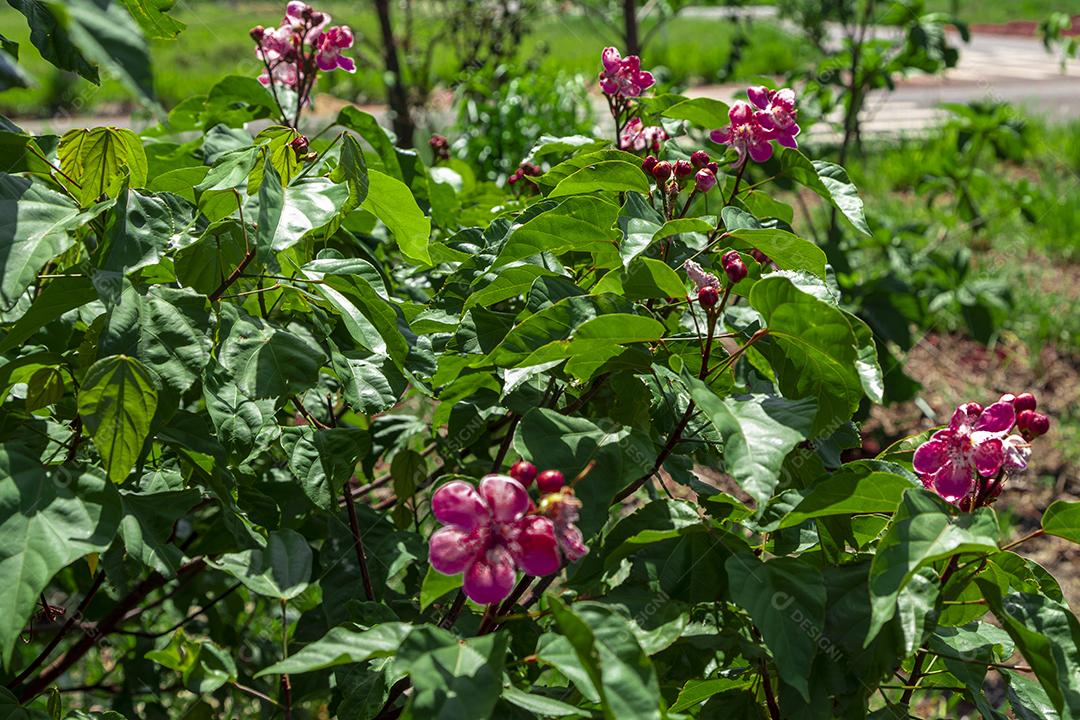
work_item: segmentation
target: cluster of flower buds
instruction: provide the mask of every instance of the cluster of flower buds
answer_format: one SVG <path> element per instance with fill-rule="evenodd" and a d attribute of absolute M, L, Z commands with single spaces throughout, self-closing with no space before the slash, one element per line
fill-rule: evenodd
<path fill-rule="evenodd" d="M 797 122 L 796 96 L 790 88 L 771 90 L 762 86 L 754 86 L 746 89 L 750 102 L 736 101 L 729 110 L 729 126 L 711 132 L 710 137 L 715 142 L 733 147 L 738 156 L 736 163 L 743 164 L 747 157 L 759 163 L 769 160 L 774 152 L 770 141 L 776 140 L 780 145 L 797 149 L 796 137 L 801 130 Z"/>
<path fill-rule="evenodd" d="M 256 55 L 264 64 L 265 69 L 258 79 L 263 85 L 277 85 L 297 90 L 307 100 L 318 70 L 329 71 L 340 68 L 350 73 L 355 72 L 355 62 L 341 54 L 342 50 L 352 47 L 355 40 L 349 26 L 329 26 L 331 18 L 328 14 L 317 11 L 305 3 L 294 0 L 287 4 L 284 18 L 278 28 L 255 27 L 249 32 L 256 45 Z"/>
<path fill-rule="evenodd" d="M 735 284 L 741 281 L 747 276 L 748 272 L 747 268 L 739 252 L 735 250 L 730 250 L 721 257 L 721 264 L 731 284 Z"/>
<path fill-rule="evenodd" d="M 964 403 L 955 410 L 949 424 L 916 449 L 913 460 L 914 468 L 925 486 L 966 511 L 993 501 L 1001 491 L 1005 477 L 1026 469 L 1031 450 L 1030 440 L 1047 432 L 1050 424 L 1049 417 L 1035 411 L 1037 403 L 1031 392 L 1018 395 L 1005 394 L 996 402 L 986 407 L 974 402 Z"/>
<path fill-rule="evenodd" d="M 654 79 L 651 73 L 641 70 L 640 58 L 634 54 L 623 59 L 617 49 L 613 47 L 607 47 L 602 52 L 601 60 L 603 68 L 599 75 L 599 82 L 602 90 L 607 96 L 622 98 L 630 98 L 637 97 L 654 84 Z"/>
<path fill-rule="evenodd" d="M 507 181 L 510 186 L 514 186 L 520 183 L 520 189 L 530 192 L 536 192 L 537 188 L 534 183 L 524 182 L 520 182 L 526 177 L 535 177 L 541 175 L 543 171 L 539 165 L 526 161 L 521 163 L 517 169 L 510 175 Z"/>
<path fill-rule="evenodd" d="M 480 604 L 499 603 L 511 593 L 518 570 L 532 576 L 552 575 L 562 567 L 563 561 L 574 562 L 589 551 L 576 524 L 580 504 L 558 470 L 547 470 L 540 474 L 532 463 L 520 461 L 512 467 L 510 476 L 495 474 L 485 476 L 476 487 L 462 480 L 454 480 L 439 487 L 431 497 L 432 514 L 443 525 L 429 539 L 429 562 L 436 571 L 449 575 L 463 574 L 463 589 L 467 597 Z M 541 495 L 538 507 L 531 498 L 527 489 L 535 479 Z"/>
<path fill-rule="evenodd" d="M 662 126 L 645 126 L 640 117 L 632 117 L 625 125 L 620 132 L 620 148 L 629 151 L 642 151 L 647 149 L 653 152 L 659 152 L 662 142 L 669 138 Z"/>
<path fill-rule="evenodd" d="M 642 169 L 653 176 L 659 185 L 664 187 L 670 192 L 677 192 L 693 178 L 694 188 L 699 192 L 707 194 L 717 183 L 718 164 L 710 159 L 707 151 L 699 150 L 692 153 L 690 160 L 660 161 L 653 155 L 646 156 L 642 162 Z M 663 185 L 672 177 L 674 184 Z"/>
<path fill-rule="evenodd" d="M 450 145 L 448 140 L 445 136 L 437 134 L 433 134 L 428 142 L 436 161 L 446 161 L 450 159 Z"/>

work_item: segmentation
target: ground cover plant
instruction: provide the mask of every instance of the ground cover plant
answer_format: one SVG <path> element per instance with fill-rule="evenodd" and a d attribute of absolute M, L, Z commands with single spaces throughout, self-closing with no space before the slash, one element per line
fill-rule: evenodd
<path fill-rule="evenodd" d="M 0 379 L 0 706 L 9 718 L 311 717 L 906 718 L 929 696 L 967 703 L 985 717 L 1059 718 L 1080 716 L 1080 627 L 1053 575 L 1023 552 L 1041 535 L 1080 543 L 1080 503 L 1050 498 L 1037 528 L 1010 542 L 1009 515 L 995 512 L 1056 430 L 1045 400 L 1022 387 L 957 403 L 944 424 L 870 453 L 860 447 L 859 425 L 903 374 L 866 307 L 852 307 L 823 249 L 806 237 L 788 198 L 798 188 L 852 237 L 872 235 L 863 202 L 844 167 L 802 152 L 799 95 L 791 88 L 752 85 L 732 104 L 664 92 L 649 64 L 614 47 L 596 48 L 593 82 L 611 109 L 611 134 L 540 136 L 504 182 L 452 156 L 440 135 L 422 153 L 398 147 L 373 116 L 347 105 L 322 132 L 301 133 L 317 82 L 357 70 L 349 16 L 292 1 L 244 34 L 261 71 L 223 77 L 140 133 L 104 126 L 33 136 L 4 118 L 0 136 L 7 168 L 0 176 Z M 173 20 L 157 3 L 20 2 L 37 49 L 60 67 L 92 80 L 108 70 L 155 112 L 144 33 L 164 32 Z M 999 677 L 1005 698 L 984 695 L 986 676 Z M 8 74 L 19 49 L 5 45 Z"/>

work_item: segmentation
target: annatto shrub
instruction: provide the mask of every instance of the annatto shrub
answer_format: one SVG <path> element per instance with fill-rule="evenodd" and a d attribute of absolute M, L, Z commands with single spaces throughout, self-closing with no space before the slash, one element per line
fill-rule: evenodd
<path fill-rule="evenodd" d="M 35 137 L 5 122 L 6 171 L 0 177 L 4 405 L 0 419 L 0 643 L 7 717 L 676 718 L 904 718 L 923 697 L 943 698 L 950 718 L 964 702 L 986 717 L 1080 717 L 1080 629 L 1055 579 L 1016 546 L 1043 533 L 1080 541 L 1080 507 L 1057 501 L 1023 538 L 992 509 L 1003 493 L 1022 492 L 1021 472 L 1050 424 L 1029 393 L 958 407 L 946 427 L 903 440 L 872 459 L 840 461 L 859 441 L 857 422 L 884 391 L 875 337 L 842 303 L 821 249 L 795 232 L 792 208 L 770 192 L 785 187 L 820 196 L 855 232 L 868 233 L 860 199 L 842 168 L 798 151 L 798 99 L 791 89 L 748 88 L 748 103 L 657 94 L 639 59 L 604 49 L 599 84 L 614 117 L 613 138 L 543 136 L 506 185 L 483 182 L 433 137 L 434 164 L 396 146 L 370 115 L 347 106 L 330 128 L 306 138 L 296 130 L 318 73 L 352 68 L 349 30 L 302 3 L 291 3 L 279 28 L 254 30 L 263 78 L 229 76 L 140 135 L 110 126 Z M 998 678 L 994 698 L 982 691 L 989 672 Z M 247 123 L 278 120 L 251 137 Z"/>

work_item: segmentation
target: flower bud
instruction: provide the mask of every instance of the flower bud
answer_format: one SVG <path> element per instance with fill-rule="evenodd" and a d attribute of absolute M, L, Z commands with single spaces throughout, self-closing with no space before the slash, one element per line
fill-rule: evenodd
<path fill-rule="evenodd" d="M 1046 415 L 1030 410 L 1023 410 L 1017 416 L 1017 425 L 1024 437 L 1029 438 L 1037 437 L 1044 434 L 1049 430 L 1050 424 L 1050 420 Z"/>
<path fill-rule="evenodd" d="M 746 265 L 737 251 L 732 250 L 722 256 L 721 262 L 731 284 L 735 284 L 739 282 L 747 276 L 748 272 Z"/>
<path fill-rule="evenodd" d="M 708 168 L 716 176 L 719 172 L 719 163 L 712 161 L 706 165 L 707 170 Z"/>
<path fill-rule="evenodd" d="M 695 174 L 695 187 L 699 192 L 706 193 L 716 185 L 716 176 L 711 172 L 708 169 L 702 168 Z"/>
<path fill-rule="evenodd" d="M 1035 410 L 1037 406 L 1037 401 L 1035 397 L 1032 393 L 1026 392 L 1016 396 L 1013 402 L 1014 409 L 1019 413 L 1025 410 Z"/>
<path fill-rule="evenodd" d="M 688 178 L 690 176 L 694 173 L 694 168 L 688 161 L 682 160 L 677 160 L 674 166 L 674 173 L 677 178 L 682 179 Z"/>
<path fill-rule="evenodd" d="M 305 136 L 301 135 L 290 141 L 290 147 L 292 148 L 298 159 L 307 153 L 309 148 L 309 141 Z"/>
<path fill-rule="evenodd" d="M 690 160 L 693 166 L 699 170 L 706 167 L 710 161 L 708 153 L 704 150 L 699 150 L 692 153 Z"/>
<path fill-rule="evenodd" d="M 757 248 L 753 248 L 750 253 L 753 258 L 760 264 L 766 264 L 772 261 L 770 258 Z"/>
<path fill-rule="evenodd" d="M 525 460 L 520 460 L 511 467 L 509 472 L 510 476 L 527 488 L 537 476 L 538 470 L 534 464 Z"/>
<path fill-rule="evenodd" d="M 539 491 L 545 495 L 557 492 L 565 485 L 565 479 L 563 473 L 558 470 L 545 470 L 539 474 L 536 480 Z"/>
<path fill-rule="evenodd" d="M 667 161 L 658 161 L 653 167 L 651 171 L 655 179 L 659 181 L 664 181 L 671 177 L 673 169 L 671 163 Z"/>
<path fill-rule="evenodd" d="M 1003 402 L 1011 404 L 1015 402 L 1016 396 L 1011 393 L 1005 393 L 999 398 L 997 402 Z"/>
<path fill-rule="evenodd" d="M 701 306 L 705 308 L 711 308 L 715 306 L 719 300 L 719 294 L 716 287 L 709 285 L 701 288 L 698 292 L 698 301 Z"/>
<path fill-rule="evenodd" d="M 520 171 L 516 171 L 510 175 L 507 181 L 509 185 L 513 185 L 517 183 L 522 177 Z"/>
<path fill-rule="evenodd" d="M 258 25 L 254 27 L 249 31 L 250 37 L 257 43 L 261 43 L 265 33 L 265 29 L 262 25 Z"/>
<path fill-rule="evenodd" d="M 642 169 L 647 173 L 651 173 L 653 169 L 656 165 L 658 163 L 658 159 L 652 155 L 647 155 L 642 161 Z"/>
<path fill-rule="evenodd" d="M 324 13 L 317 11 L 311 11 L 309 18 L 310 22 L 314 25 L 318 25 L 322 23 L 324 19 Z"/>

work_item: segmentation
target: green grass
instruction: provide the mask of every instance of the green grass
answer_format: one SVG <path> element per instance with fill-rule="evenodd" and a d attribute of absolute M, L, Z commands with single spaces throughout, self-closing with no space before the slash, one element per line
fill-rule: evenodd
<path fill-rule="evenodd" d="M 227 73 L 257 75 L 259 70 L 247 32 L 254 24 L 272 25 L 278 18 L 284 3 L 242 2 L 233 4 L 201 3 L 176 7 L 175 16 L 189 25 L 176 41 L 153 41 L 152 54 L 156 87 L 163 104 L 169 107 L 190 96 L 202 93 Z M 60 107 L 77 113 L 130 107 L 130 98 L 115 81 L 106 79 L 100 88 L 56 73 L 29 43 L 26 22 L 14 9 L 0 8 L 0 25 L 8 37 L 20 43 L 20 62 L 40 83 L 35 89 L 7 91 L 0 96 L 0 112 L 17 116 L 49 116 Z M 677 19 L 656 33 L 645 52 L 645 65 L 655 69 L 661 81 L 677 86 L 716 82 L 727 64 L 735 28 L 730 22 Z M 590 82 L 598 70 L 600 49 L 615 42 L 582 17 L 553 13 L 539 19 L 534 30 L 524 40 L 519 60 L 533 60 L 543 72 L 581 74 Z M 319 4 L 333 15 L 335 22 L 348 23 L 362 40 L 355 52 L 359 67 L 355 76 L 337 72 L 324 76 L 321 90 L 355 102 L 383 102 L 384 82 L 374 39 L 378 37 L 375 18 L 366 5 L 336 0 Z M 811 51 L 777 28 L 757 25 L 733 72 L 737 79 L 747 79 L 764 74 L 783 73 L 809 61 Z M 451 48 L 440 44 L 433 55 L 433 74 L 440 84 L 449 85 L 458 75 L 458 61 Z M 408 39 L 413 53 L 424 53 L 439 23 L 431 19 L 417 18 L 413 35 Z"/>

